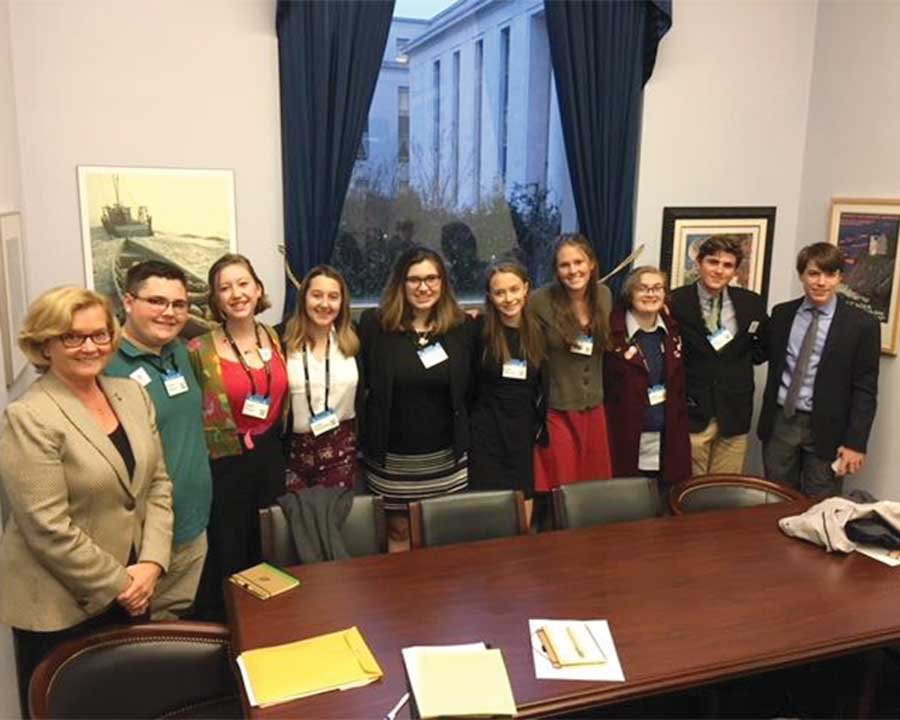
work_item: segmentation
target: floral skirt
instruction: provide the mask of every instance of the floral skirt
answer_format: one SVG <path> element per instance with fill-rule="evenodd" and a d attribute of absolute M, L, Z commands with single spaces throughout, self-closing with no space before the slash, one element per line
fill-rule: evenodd
<path fill-rule="evenodd" d="M 334 430 L 318 437 L 314 436 L 312 432 L 300 434 L 292 434 L 290 441 L 286 487 L 287 492 L 297 491 L 317 485 L 340 487 L 354 489 L 358 475 L 357 442 L 354 419 L 342 423 Z"/>

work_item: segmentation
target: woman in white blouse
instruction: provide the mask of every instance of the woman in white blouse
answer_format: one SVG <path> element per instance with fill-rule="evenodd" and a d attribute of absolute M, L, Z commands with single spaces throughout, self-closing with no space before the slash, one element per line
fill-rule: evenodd
<path fill-rule="evenodd" d="M 350 318 L 350 300 L 346 282 L 338 271 L 328 265 L 319 265 L 310 270 L 299 287 L 297 310 L 286 325 L 284 338 L 291 403 L 292 423 L 288 455 L 288 490 L 297 490 L 316 485 L 336 486 L 354 488 L 357 476 L 357 443 L 355 403 L 359 374 L 356 358 L 360 343 Z"/>

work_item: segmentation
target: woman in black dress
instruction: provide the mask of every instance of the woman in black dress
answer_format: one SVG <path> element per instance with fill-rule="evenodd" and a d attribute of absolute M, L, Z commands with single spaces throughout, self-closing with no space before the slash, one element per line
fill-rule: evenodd
<path fill-rule="evenodd" d="M 533 469 L 533 450 L 536 439 L 546 444 L 544 414 L 548 385 L 541 366 L 545 351 L 540 325 L 525 312 L 530 285 L 525 269 L 516 263 L 501 263 L 489 269 L 486 280 L 485 314 L 477 320 L 475 386 L 474 401 L 471 413 L 471 447 L 469 459 L 470 484 L 473 490 L 506 489 L 522 490 L 526 498 L 527 517 L 530 524 L 534 488 Z"/>

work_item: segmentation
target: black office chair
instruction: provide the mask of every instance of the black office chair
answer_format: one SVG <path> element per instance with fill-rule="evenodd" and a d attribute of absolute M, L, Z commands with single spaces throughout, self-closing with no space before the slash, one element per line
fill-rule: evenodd
<path fill-rule="evenodd" d="M 355 495 L 351 509 L 341 529 L 341 535 L 348 553 L 352 557 L 359 557 L 387 552 L 387 535 L 383 500 L 380 496 L 370 495 Z M 289 525 L 281 507 L 277 504 L 259 510 L 262 554 L 264 560 L 280 566 L 296 565 L 300 563 Z"/>
<path fill-rule="evenodd" d="M 409 504 L 411 547 L 416 548 L 429 547 L 525 534 L 527 529 L 523 495 L 521 491 L 501 491 L 456 493 L 414 502 Z"/>
<path fill-rule="evenodd" d="M 801 499 L 806 496 L 791 488 L 756 476 L 733 474 L 718 474 L 695 477 L 677 484 L 671 488 L 669 495 L 669 503 L 672 513 L 676 515 L 722 509 L 729 509 L 784 502 Z"/>
<path fill-rule="evenodd" d="M 558 529 L 582 528 L 598 525 L 657 517 L 661 512 L 657 481 L 644 477 L 628 477 L 568 484 L 554 489 L 552 495 L 554 526 Z"/>
<path fill-rule="evenodd" d="M 242 710 L 236 676 L 230 665 L 230 634 L 225 626 L 209 623 L 173 622 L 134 625 L 104 631 L 65 642 L 53 650 L 35 669 L 29 688 L 30 715 L 36 720 L 54 718 L 65 719 L 242 718 Z"/>

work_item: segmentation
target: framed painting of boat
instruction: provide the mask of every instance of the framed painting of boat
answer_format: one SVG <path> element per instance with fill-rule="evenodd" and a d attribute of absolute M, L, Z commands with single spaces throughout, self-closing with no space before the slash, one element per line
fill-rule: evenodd
<path fill-rule="evenodd" d="M 25 280 L 24 255 L 21 215 L 17 212 L 0 214 L 0 344 L 2 348 L 5 386 L 9 388 L 27 367 L 27 358 L 18 348 L 17 339 L 23 323 L 28 304 Z"/>
<path fill-rule="evenodd" d="M 230 170 L 79 166 L 78 173 L 82 236 L 87 286 L 110 297 L 121 320 L 124 314 L 122 299 L 126 273 L 131 266 L 144 260 L 162 260 L 179 266 L 187 276 L 191 315 L 182 335 L 189 338 L 208 329 L 207 272 L 213 262 L 225 252 L 236 252 L 236 227 L 234 173 Z"/>
<path fill-rule="evenodd" d="M 898 242 L 900 238 L 900 199 L 862 199 L 834 198 L 832 202 L 829 242 L 841 248 L 845 258 L 845 266 L 839 292 L 850 303 L 877 318 L 881 328 L 882 353 L 896 355 L 900 341 L 898 325 L 900 310 L 900 264 L 898 260 Z"/>

